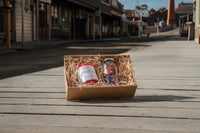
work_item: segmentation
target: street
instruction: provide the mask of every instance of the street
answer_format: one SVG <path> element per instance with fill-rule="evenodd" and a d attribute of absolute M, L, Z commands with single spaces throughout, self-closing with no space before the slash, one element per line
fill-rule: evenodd
<path fill-rule="evenodd" d="M 79 132 L 84 133 L 91 133 L 95 132 L 102 133 L 198 133 L 200 129 L 199 125 L 200 119 L 200 46 L 192 41 L 187 41 L 186 38 L 179 38 L 177 29 L 169 32 L 161 33 L 158 37 L 156 34 L 149 37 L 122 39 L 118 41 L 110 41 L 72 44 L 64 44 L 56 46 L 30 50 L 24 50 L 1 54 L 0 61 L 0 133 L 8 133 L 12 132 L 19 133 L 31 133 L 35 132 L 40 133 L 52 133 L 56 132 L 63 133 L 75 133 Z M 138 85 L 134 99 L 119 99 L 72 101 L 66 101 L 64 76 L 63 67 L 63 59 L 64 55 L 85 55 L 88 54 L 130 54 L 136 76 L 136 80 Z"/>

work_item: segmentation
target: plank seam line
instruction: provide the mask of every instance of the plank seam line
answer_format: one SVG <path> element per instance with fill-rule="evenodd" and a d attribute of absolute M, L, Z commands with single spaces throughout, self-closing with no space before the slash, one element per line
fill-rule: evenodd
<path fill-rule="evenodd" d="M 0 97 L 0 99 L 9 99 L 7 98 L 12 99 L 38 99 L 36 100 L 41 99 L 67 99 L 65 97 L 61 98 L 55 98 L 51 97 L 53 98 L 49 97 L 50 98 L 46 97 Z M 135 103 L 144 102 L 150 102 L 148 100 L 144 100 L 140 99 L 139 101 L 139 99 L 135 99 L 134 103 L 135 101 Z M 151 100 L 151 102 L 166 102 L 170 100 L 164 100 L 154 99 L 156 100 Z M 169 101 L 172 102 L 181 102 L 179 103 L 188 102 L 195 102 L 199 103 L 200 101 Z"/>
<path fill-rule="evenodd" d="M 149 108 L 154 109 L 177 109 L 192 110 L 199 110 L 200 108 L 189 108 L 173 107 L 152 107 L 148 106 L 150 107 L 146 106 L 111 106 L 107 105 L 109 106 L 105 105 L 73 105 L 57 104 L 9 104 L 5 103 L 7 104 L 3 103 L 4 104 L 0 103 L 0 105 L 17 105 L 15 106 L 20 105 L 18 106 L 23 105 L 38 106 L 43 106 L 41 107 L 45 106 L 43 107 L 47 106 L 54 107 L 54 106 L 57 107 L 61 106 L 59 107 L 91 107 L 98 108 L 96 107 L 101 108 L 101 107 L 104 108 L 138 108 L 143 109 L 141 108 L 147 109 L 145 108 L 151 109 Z"/>
<path fill-rule="evenodd" d="M 163 81 L 164 79 L 164 81 L 169 80 L 186 80 L 186 81 L 190 79 L 190 78 L 173 78 L 175 77 L 171 78 L 162 79 L 148 78 L 138 78 L 137 76 L 137 80 L 140 81 L 149 81 L 154 80 L 152 81 L 159 80 Z M 198 79 L 199 81 L 200 78 L 191 78 L 193 79 Z"/>
<path fill-rule="evenodd" d="M 20 86 L 22 87 L 18 86 L 20 87 L 14 86 L 0 86 L 0 88 L 61 88 L 65 89 L 64 85 L 63 87 L 54 87 L 48 86 L 50 87 L 46 86 L 48 87 L 32 87 L 28 86 L 26 87 Z"/>
<path fill-rule="evenodd" d="M 181 117 L 183 118 L 179 117 L 168 117 L 152 116 L 142 116 L 126 115 L 109 115 L 93 114 L 69 114 L 65 113 L 67 114 L 61 113 L 62 114 L 48 113 L 28 113 L 12 112 L 0 112 L 0 114 L 4 114 L 17 115 L 37 115 L 42 116 L 40 115 L 56 116 L 81 116 L 96 117 L 114 117 L 129 118 L 129 117 L 136 118 L 151 118 L 166 119 L 174 119 L 189 120 L 198 120 L 199 122 L 200 118 L 187 118 Z"/>
<path fill-rule="evenodd" d="M 55 92 L 51 91 L 53 92 L 49 91 L 50 92 L 42 91 L 0 91 L 0 93 L 55 93 L 53 94 L 58 93 L 67 93 L 65 92 Z"/>
<path fill-rule="evenodd" d="M 30 77 L 35 76 L 35 77 L 40 76 L 42 77 L 47 76 L 51 76 L 62 77 L 60 76 L 64 77 L 64 75 L 50 75 L 46 74 L 48 75 L 42 74 L 26 74 L 28 75 L 25 74 L 24 76 L 32 76 Z"/>
<path fill-rule="evenodd" d="M 187 132 L 182 132 L 178 130 L 179 131 L 175 130 L 165 130 L 149 129 L 133 128 L 125 128 L 127 129 L 116 127 L 118 128 L 114 127 L 115 128 L 111 127 L 97 127 L 83 126 L 79 127 L 75 126 L 64 125 L 66 126 L 62 125 L 49 125 L 51 126 L 47 125 L 27 125 L 25 126 L 31 129 L 32 127 L 37 128 L 44 127 L 46 128 L 51 127 L 56 128 L 54 127 L 61 128 L 74 128 L 85 129 L 89 129 L 87 128 L 93 129 L 93 131 L 96 129 L 109 129 L 107 130 L 111 129 L 111 130 L 113 129 L 126 131 L 129 130 L 133 131 L 137 131 L 142 132 L 140 131 L 150 132 L 154 132 L 152 131 L 156 132 L 156 131 L 160 133 L 164 132 L 175 133 L 179 132 L 180 133 L 180 132 L 183 133 L 189 133 Z M 1 124 L 0 127 L 24 127 L 24 125 L 11 124 L 7 125 L 5 124 Z M 189 132 L 192 133 L 200 133 L 198 132 Z"/>
<path fill-rule="evenodd" d="M 151 86 L 161 86 L 165 85 L 170 86 L 200 86 L 200 84 L 173 84 L 172 82 L 168 84 L 156 84 L 156 83 Z M 172 83 L 172 84 L 171 85 L 171 83 Z"/>
<path fill-rule="evenodd" d="M 162 109 L 164 108 L 169 109 L 186 109 L 184 110 L 198 109 L 196 110 L 200 109 L 200 108 L 189 108 L 173 107 L 154 107 L 148 106 L 150 107 L 146 106 L 114 106 L 110 105 L 112 106 L 108 105 L 73 105 L 57 104 L 32 104 L 20 103 L 22 104 L 18 103 L 0 103 L 0 105 L 17 105 L 15 106 L 20 105 L 18 106 L 23 105 L 38 106 L 48 106 L 52 107 L 55 106 L 59 106 L 64 107 L 62 106 L 71 107 L 92 107 L 96 108 L 97 107 L 110 108 L 114 107 L 115 108 L 147 108 Z"/>
<path fill-rule="evenodd" d="M 57 98 L 49 97 L 0 97 L 1 98 L 7 98 L 14 99 L 12 98 L 21 99 L 67 99 L 65 97 L 61 98 Z"/>
<path fill-rule="evenodd" d="M 143 90 L 160 90 L 173 91 L 195 91 L 199 92 L 200 90 L 190 89 L 170 89 L 156 88 L 138 88 L 136 89 Z"/>

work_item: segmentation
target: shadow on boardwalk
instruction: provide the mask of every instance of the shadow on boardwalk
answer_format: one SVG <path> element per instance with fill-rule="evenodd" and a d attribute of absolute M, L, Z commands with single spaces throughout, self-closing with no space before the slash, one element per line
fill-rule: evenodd
<path fill-rule="evenodd" d="M 121 40 L 115 41 L 108 41 L 92 42 L 72 43 L 66 44 L 64 43 L 59 45 L 49 46 L 40 46 L 36 48 L 32 49 L 20 48 L 14 49 L 10 52 L 2 53 L 0 53 L 0 61 L 1 59 L 0 66 L 0 79 L 2 79 L 27 73 L 28 73 L 49 69 L 51 68 L 63 66 L 63 59 L 64 55 L 85 55 L 108 54 L 119 54 L 124 53 L 130 50 L 131 49 L 135 51 L 139 49 L 143 49 L 152 46 L 149 44 L 145 42 L 148 42 L 174 40 L 178 41 L 183 39 L 185 38 L 181 38 L 177 35 L 172 35 L 170 34 L 168 35 L 153 36 L 148 38 L 147 37 L 139 38 L 135 38 L 137 37 L 126 39 L 128 38 L 122 38 Z M 14 50 L 15 52 L 12 51 Z"/>
<path fill-rule="evenodd" d="M 95 99 L 97 100 L 90 100 L 72 101 L 75 102 L 86 103 L 90 103 L 92 107 L 92 104 L 96 104 L 94 105 L 97 106 L 99 105 L 95 105 L 98 103 L 129 103 L 133 102 L 134 103 L 138 103 L 143 102 L 141 103 L 148 102 L 160 102 L 164 101 L 163 102 L 167 101 L 169 102 L 176 101 L 180 102 L 182 100 L 193 99 L 194 97 L 181 96 L 173 95 L 149 95 L 151 96 L 146 95 L 144 96 L 135 96 L 133 100 L 133 98 L 117 99 L 103 100 Z M 120 106 L 121 108 L 121 105 Z"/>
<path fill-rule="evenodd" d="M 108 54 L 119 54 L 124 53 L 128 51 L 133 48 L 137 49 L 138 47 L 142 48 L 149 47 L 149 45 L 137 44 L 133 44 L 129 42 L 128 44 L 124 43 L 129 41 L 127 41 L 122 41 L 118 42 L 112 42 L 86 43 L 76 44 L 72 45 L 72 44 L 56 46 L 44 48 L 28 50 L 24 49 L 17 49 L 17 52 L 14 52 L 1 54 L 0 59 L 1 60 L 0 65 L 0 79 L 2 79 L 27 73 L 28 73 L 49 69 L 51 68 L 63 66 L 63 59 L 64 55 L 87 55 Z"/>

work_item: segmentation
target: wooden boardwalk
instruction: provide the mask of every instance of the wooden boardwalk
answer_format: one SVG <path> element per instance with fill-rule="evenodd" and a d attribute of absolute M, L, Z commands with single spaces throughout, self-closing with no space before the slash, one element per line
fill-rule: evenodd
<path fill-rule="evenodd" d="M 62 67 L 47 70 L 23 75 L 6 79 L 0 80 L 0 133 L 59 133 L 92 133 L 96 132 L 101 133 L 160 133 L 200 133 L 200 46 L 192 42 L 173 40 L 175 41 L 168 41 L 148 43 L 149 47 L 135 51 L 130 50 L 129 52 L 132 56 L 138 87 L 135 98 L 133 99 L 105 100 L 96 100 L 69 102 L 65 100 L 65 89 L 63 71 Z"/>

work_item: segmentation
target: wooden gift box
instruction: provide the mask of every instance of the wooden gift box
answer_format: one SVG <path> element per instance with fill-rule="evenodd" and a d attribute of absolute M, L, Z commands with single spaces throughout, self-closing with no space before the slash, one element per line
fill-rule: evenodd
<path fill-rule="evenodd" d="M 119 98 L 123 98 L 134 97 L 136 91 L 137 85 L 135 78 L 135 76 L 132 63 L 131 62 L 130 55 L 86 55 L 82 56 L 65 56 L 64 59 L 64 74 L 65 78 L 66 92 L 67 100 L 71 100 L 92 99 L 106 99 Z M 90 63 L 94 65 L 95 70 L 98 77 L 99 81 L 98 83 L 88 84 L 81 85 L 79 82 L 77 72 L 76 73 L 77 68 L 80 64 L 84 64 L 85 63 Z M 117 77 L 118 75 L 118 85 L 107 85 L 105 81 L 103 71 L 103 66 L 102 61 L 106 58 L 113 58 L 115 59 L 118 70 Z"/>

